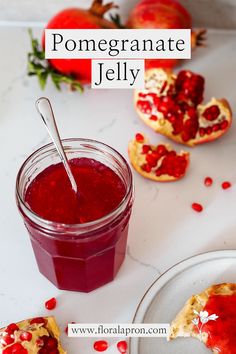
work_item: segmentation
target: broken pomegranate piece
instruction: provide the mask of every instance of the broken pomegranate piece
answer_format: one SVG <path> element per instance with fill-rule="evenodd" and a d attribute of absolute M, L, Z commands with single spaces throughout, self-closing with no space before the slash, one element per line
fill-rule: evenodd
<path fill-rule="evenodd" d="M 165 71 L 162 69 L 154 69 L 146 71 L 145 82 L 145 90 L 135 90 L 135 107 L 141 119 L 154 130 L 166 136 L 179 143 L 191 146 L 211 141 L 216 139 L 223 135 L 230 127 L 232 118 L 231 108 L 225 99 L 217 99 L 213 98 L 206 104 L 202 104 L 204 91 L 204 79 L 202 76 L 186 70 L 180 71 L 177 76 L 170 72 Z"/>
<path fill-rule="evenodd" d="M 172 150 L 169 144 L 160 144 L 156 146 L 150 145 L 148 141 L 143 134 L 137 133 L 135 139 L 129 143 L 128 151 L 131 163 L 137 172 L 143 176 L 152 180 L 162 182 L 174 181 L 180 179 L 185 175 L 187 168 L 189 164 L 189 153 L 181 151 L 178 155 L 174 150 Z"/>
<path fill-rule="evenodd" d="M 4 328 L 0 330 L 0 354 L 67 354 L 62 348 L 59 339 L 60 332 L 55 320 L 53 317 L 39 317 L 37 318 L 29 319 L 16 323 L 18 324 L 13 323 Z"/>

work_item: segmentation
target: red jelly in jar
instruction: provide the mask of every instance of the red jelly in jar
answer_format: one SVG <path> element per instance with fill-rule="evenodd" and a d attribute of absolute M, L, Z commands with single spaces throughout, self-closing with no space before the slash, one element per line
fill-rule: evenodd
<path fill-rule="evenodd" d="M 53 145 L 49 144 L 36 151 L 24 162 L 17 176 L 16 189 L 16 196 L 18 206 L 30 235 L 31 241 L 40 272 L 60 289 L 89 292 L 113 280 L 119 269 L 125 257 L 129 221 L 133 200 L 132 174 L 126 161 L 118 152 L 106 145 L 92 140 L 78 139 L 69 139 L 62 141 L 79 191 L 77 195 L 73 192 L 68 177 Z"/>

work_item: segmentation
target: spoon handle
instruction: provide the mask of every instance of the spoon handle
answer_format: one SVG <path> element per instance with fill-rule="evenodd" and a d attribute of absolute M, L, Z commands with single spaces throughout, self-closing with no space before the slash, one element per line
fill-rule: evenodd
<path fill-rule="evenodd" d="M 45 97 L 40 97 L 36 102 L 36 108 L 41 117 L 56 148 L 64 166 L 72 186 L 72 188 L 77 195 L 78 192 L 77 185 L 73 175 L 63 148 L 58 130 L 55 119 L 52 107 L 50 101 Z"/>

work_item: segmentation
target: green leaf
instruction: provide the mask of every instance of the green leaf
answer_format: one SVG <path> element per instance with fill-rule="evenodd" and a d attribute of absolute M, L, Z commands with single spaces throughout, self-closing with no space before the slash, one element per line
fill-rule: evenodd
<path fill-rule="evenodd" d="M 53 72 L 51 74 L 52 83 L 53 82 L 55 86 L 58 90 L 61 90 L 60 84 L 59 83 L 60 81 L 57 74 Z"/>
<path fill-rule="evenodd" d="M 43 71 L 38 73 L 38 77 L 39 83 L 42 89 L 44 89 L 46 85 L 48 76 L 50 74 L 47 72 Z"/>
<path fill-rule="evenodd" d="M 31 29 L 28 30 L 31 42 L 31 52 L 28 53 L 28 76 L 37 76 L 41 88 L 44 89 L 46 85 L 48 77 L 51 77 L 52 82 L 58 90 L 61 90 L 61 84 L 66 84 L 70 86 L 71 90 L 76 90 L 82 92 L 84 87 L 72 76 L 67 76 L 60 73 L 50 66 L 49 62 L 45 58 L 45 51 L 41 47 L 37 39 L 33 38 L 33 34 Z"/>

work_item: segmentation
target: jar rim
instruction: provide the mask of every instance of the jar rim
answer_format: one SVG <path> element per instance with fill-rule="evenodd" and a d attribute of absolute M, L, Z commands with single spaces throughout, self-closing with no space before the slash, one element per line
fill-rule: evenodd
<path fill-rule="evenodd" d="M 95 228 L 102 226 L 113 219 L 117 214 L 119 214 L 129 201 L 130 197 L 132 197 L 133 191 L 133 178 L 131 170 L 129 165 L 126 160 L 118 151 L 107 144 L 93 139 L 81 138 L 67 138 L 62 140 L 61 138 L 62 144 L 67 143 L 73 142 L 88 143 L 95 144 L 101 147 L 109 149 L 111 153 L 115 153 L 119 157 L 123 163 L 128 173 L 129 180 L 129 184 L 127 185 L 126 192 L 123 198 L 116 208 L 111 211 L 111 212 L 100 218 L 89 222 L 72 224 L 63 223 L 47 220 L 41 217 L 31 209 L 27 205 L 21 195 L 20 190 L 20 182 L 23 170 L 29 161 L 42 152 L 48 148 L 55 146 L 52 142 L 44 145 L 39 148 L 29 155 L 22 164 L 17 174 L 16 181 L 16 198 L 22 208 L 23 211 L 28 218 L 34 222 L 47 229 L 57 231 L 63 230 L 63 232 L 68 231 L 83 231 L 83 229 L 86 231 L 91 231 Z"/>

